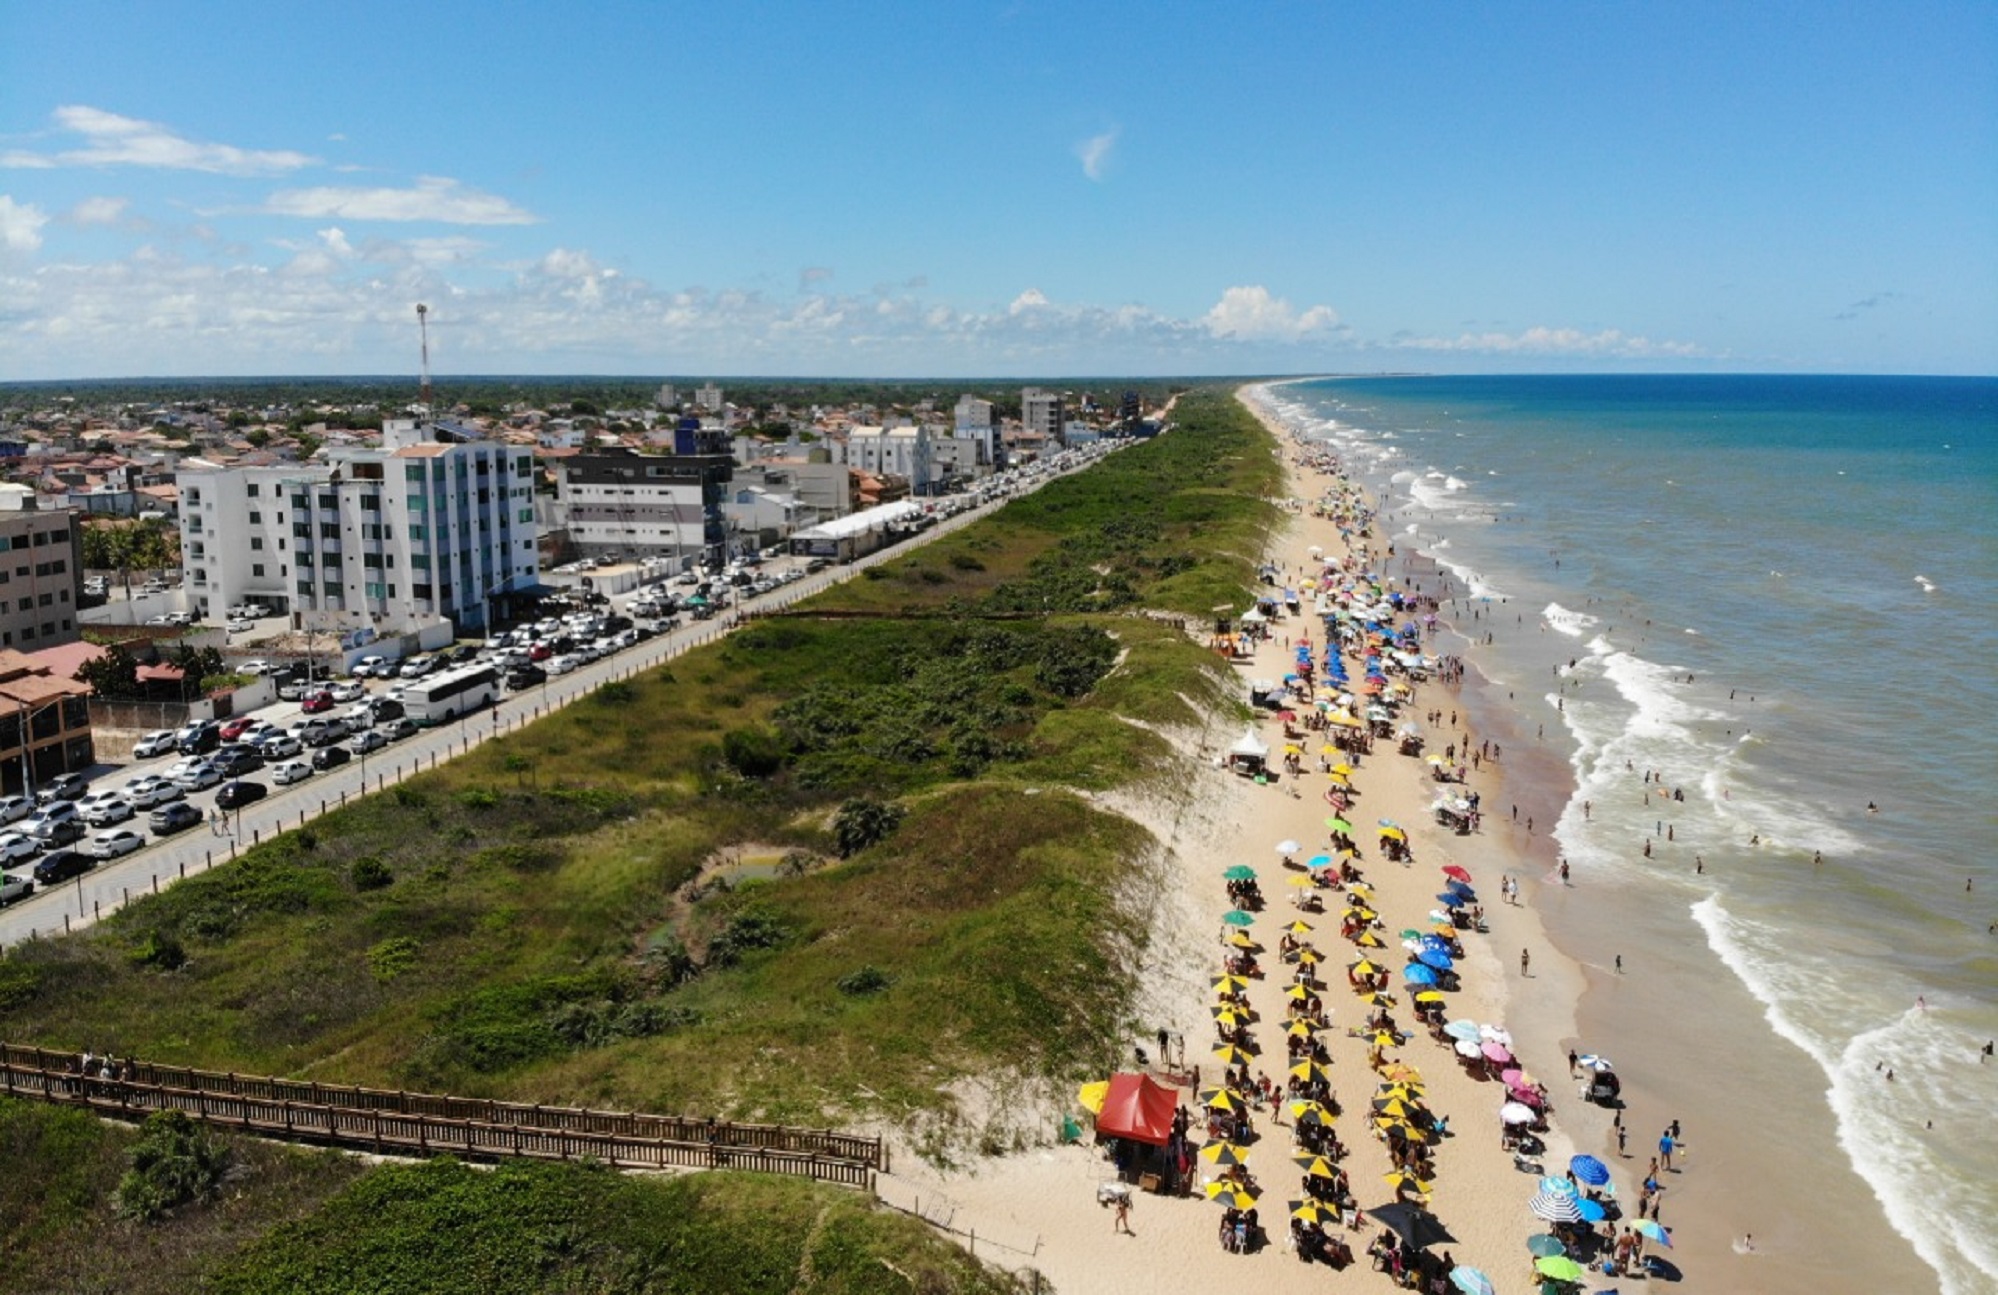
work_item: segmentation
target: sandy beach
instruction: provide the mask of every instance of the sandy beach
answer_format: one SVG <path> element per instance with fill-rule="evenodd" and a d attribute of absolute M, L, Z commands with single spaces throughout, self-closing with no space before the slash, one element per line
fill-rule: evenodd
<path fill-rule="evenodd" d="M 1288 1244 L 1288 1203 L 1302 1196 L 1288 1128 L 1272 1128 L 1266 1111 L 1259 1115 L 1249 1165 L 1262 1190 L 1258 1211 L 1270 1244 L 1251 1254 L 1227 1253 L 1216 1239 L 1222 1208 L 1201 1196 L 1134 1195 L 1130 1236 L 1116 1235 L 1113 1211 L 1097 1203 L 1096 1187 L 1116 1176 L 1100 1149 L 1090 1144 L 1048 1147 L 952 1172 L 905 1168 L 883 1187 L 884 1198 L 985 1238 L 988 1256 L 1014 1267 L 1036 1267 L 1062 1291 L 1205 1292 L 1243 1280 L 1270 1292 L 1387 1284 L 1364 1253 L 1379 1226 L 1327 1229 L 1350 1244 L 1358 1261 L 1341 1272 L 1301 1262 Z M 1583 1106 L 1566 1063 L 1584 971 L 1549 945 L 1530 906 L 1500 903 L 1500 879 L 1512 876 L 1530 891 L 1556 863 L 1537 839 L 1511 827 L 1496 766 L 1487 761 L 1469 782 L 1486 797 L 1486 829 L 1461 837 L 1436 826 L 1428 811 L 1437 787 L 1427 764 L 1384 741 L 1355 765 L 1351 818 L 1380 921 L 1381 965 L 1397 972 L 1405 960 L 1397 932 L 1429 926 L 1447 864 L 1469 870 L 1491 932 L 1463 932 L 1462 988 L 1449 996 L 1448 1018 L 1506 1026 L 1528 1071 L 1548 1087 L 1554 1111 L 1541 1160 L 1551 1174 L 1563 1172 L 1573 1151 L 1569 1115 Z M 1247 990 L 1261 1054 L 1249 1068 L 1282 1080 L 1287 967 L 1275 955 L 1280 930 L 1299 914 L 1275 845 L 1295 839 L 1309 856 L 1327 849 L 1328 779 L 1318 771 L 1318 734 L 1311 734 L 1301 776 L 1262 785 L 1216 767 L 1216 757 L 1241 735 L 1240 723 L 1215 717 L 1192 752 L 1198 783 L 1176 809 L 1138 808 L 1169 850 L 1173 884 L 1161 898 L 1141 1023 L 1183 1036 L 1186 1066 L 1198 1066 L 1203 1087 L 1219 1080 L 1210 978 L 1220 973 L 1229 900 L 1221 872 L 1238 863 L 1255 868 L 1267 906 L 1249 932 L 1264 945 L 1263 976 Z M 1547 1228 L 1526 1209 L 1538 1180 L 1499 1145 L 1504 1085 L 1469 1072 L 1414 1019 L 1397 974 L 1395 1016 L 1409 1040 L 1387 1056 L 1421 1071 L 1424 1103 L 1451 1131 L 1435 1147 L 1430 1207 L 1456 1239 L 1435 1249 L 1488 1274 L 1500 1290 L 1527 1289 L 1533 1272 L 1525 1240 Z M 1335 1128 L 1351 1152 L 1343 1165 L 1363 1209 L 1393 1200 L 1388 1149 L 1366 1119 L 1378 1083 L 1364 1039 L 1348 1036 L 1370 1009 L 1346 984 L 1346 967 L 1363 952 L 1340 937 L 1341 894 L 1325 890 L 1326 912 L 1306 916 L 1323 963 L 1332 1085 L 1345 1111 Z M 1305 507 L 1294 510 L 1266 557 L 1292 584 L 1318 571 L 1314 547 L 1331 560 L 1347 552 L 1338 526 Z M 1235 667 L 1242 683 L 1289 674 L 1293 638 L 1310 637 L 1322 647 L 1323 628 L 1308 610 L 1273 625 L 1270 637 Z M 1433 751 L 1463 736 L 1470 719 L 1452 686 L 1421 682 L 1404 715 L 1457 714 L 1429 731 Z M 1291 437 L 1275 425 L 1292 499 L 1309 502 L 1324 494 L 1334 479 L 1296 463 Z M 1414 858 L 1402 865 L 1383 858 L 1371 834 L 1381 818 L 1406 828 Z M 1561 794 L 1521 801 L 1521 818 L 1551 823 Z M 1275 754 L 1283 750 L 1282 725 L 1271 711 L 1256 726 Z M 1377 531 L 1353 538 L 1386 563 L 1389 541 Z M 1634 1218 L 1636 1178 L 1620 1170 L 1620 1186 Z M 1519 979 L 1520 950 L 1531 951 L 1531 974 Z M 1633 1142 L 1655 1143 L 1656 1131 L 1633 1129 Z M 1216 1172 L 1198 1162 L 1197 1178 Z"/>

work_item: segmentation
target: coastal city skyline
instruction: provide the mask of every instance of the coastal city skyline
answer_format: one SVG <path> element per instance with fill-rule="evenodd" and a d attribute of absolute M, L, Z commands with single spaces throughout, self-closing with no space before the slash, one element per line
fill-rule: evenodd
<path fill-rule="evenodd" d="M 438 369 L 457 373 L 984 374 L 1619 370 L 1991 373 L 1998 350 L 1998 18 L 1988 6 L 1924 4 L 1879 11 L 1604 10 L 1576 5 L 1440 17 L 1303 5 L 1215 18 L 1150 7 L 950 6 L 888 21 L 793 5 L 749 12 L 628 6 L 507 16 L 449 3 L 412 14 L 369 4 L 329 14 L 89 4 L 0 17 L 0 39 L 15 51 L 60 49 L 75 30 L 106 34 L 87 59 L 12 59 L 0 120 L 0 375 L 12 379 L 397 372 L 411 367 L 414 301 L 430 303 Z"/>

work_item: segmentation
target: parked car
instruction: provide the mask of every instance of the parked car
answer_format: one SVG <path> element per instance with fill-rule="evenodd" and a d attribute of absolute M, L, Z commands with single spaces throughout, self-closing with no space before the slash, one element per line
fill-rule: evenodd
<path fill-rule="evenodd" d="M 452 649 L 446 656 L 450 664 L 467 664 L 476 659 L 479 653 L 479 649 L 476 645 L 462 644 Z"/>
<path fill-rule="evenodd" d="M 83 837 L 89 831 L 80 818 L 44 819 L 32 818 L 23 822 L 22 830 L 32 836 L 46 848 L 66 845 Z"/>
<path fill-rule="evenodd" d="M 26 898 L 33 892 L 34 882 L 27 877 L 9 873 L 0 877 L 0 906 L 14 903 Z"/>
<path fill-rule="evenodd" d="M 548 677 L 547 671 L 540 666 L 529 664 L 513 667 L 506 676 L 505 685 L 510 690 L 518 690 L 544 683 Z"/>
<path fill-rule="evenodd" d="M 150 775 L 133 781 L 123 789 L 124 798 L 136 808 L 148 808 L 184 798 L 186 792 L 168 778 L 158 775 Z"/>
<path fill-rule="evenodd" d="M 235 618 L 225 621 L 225 631 L 232 634 L 241 633 L 247 633 L 253 631 L 255 627 L 254 623 L 246 619 Z"/>
<path fill-rule="evenodd" d="M 368 704 L 376 722 L 400 719 L 405 715 L 405 708 L 401 700 L 394 697 L 386 696 L 371 699 Z"/>
<path fill-rule="evenodd" d="M 356 754 L 365 754 L 386 747 L 391 739 L 378 730 L 368 729 L 355 734 L 348 747 Z"/>
<path fill-rule="evenodd" d="M 388 721 L 376 731 L 383 735 L 390 741 L 401 740 L 417 734 L 420 730 L 414 721 L 404 717 Z"/>
<path fill-rule="evenodd" d="M 248 716 L 233 718 L 220 727 L 220 736 L 226 742 L 233 742 L 239 740 L 253 724 L 259 722 Z"/>
<path fill-rule="evenodd" d="M 35 864 L 32 875 L 35 882 L 45 887 L 68 880 L 90 870 L 95 864 L 88 856 L 73 850 L 63 849 L 50 852 Z"/>
<path fill-rule="evenodd" d="M 100 791 L 79 802 L 79 813 L 85 823 L 92 827 L 105 827 L 131 819 L 136 813 L 134 805 L 121 794 L 109 791 Z"/>
<path fill-rule="evenodd" d="M 369 654 L 357 660 L 352 668 L 351 673 L 354 678 L 361 679 L 372 677 L 383 677 L 392 670 L 390 664 L 384 656 L 377 654 Z"/>
<path fill-rule="evenodd" d="M 252 723 L 243 731 L 237 740 L 247 745 L 260 746 L 266 738 L 282 732 L 276 725 L 264 720 L 259 720 Z"/>
<path fill-rule="evenodd" d="M 213 758 L 215 766 L 225 777 L 234 778 L 263 768 L 264 760 L 260 752 L 253 748 L 239 746 L 219 750 Z"/>
<path fill-rule="evenodd" d="M 148 816 L 148 826 L 155 835 L 166 835 L 179 832 L 198 825 L 204 821 L 203 812 L 197 807 L 183 800 L 166 804 L 154 809 Z"/>
<path fill-rule="evenodd" d="M 303 781 L 312 776 L 314 770 L 306 761 L 293 759 L 285 761 L 274 766 L 271 770 L 271 776 L 274 782 L 280 785 L 289 785 Z"/>
<path fill-rule="evenodd" d="M 148 732 L 134 745 L 132 753 L 135 759 L 148 759 L 172 753 L 176 750 L 179 734 L 177 730 L 166 729 Z"/>
<path fill-rule="evenodd" d="M 256 745 L 266 761 L 284 759 L 298 755 L 302 748 L 302 744 L 298 738 L 286 732 L 277 731 L 261 739 Z"/>
<path fill-rule="evenodd" d="M 116 827 L 96 833 L 83 849 L 92 857 L 99 860 L 113 859 L 142 848 L 145 843 L 144 835 L 129 827 Z"/>
<path fill-rule="evenodd" d="M 264 798 L 268 795 L 268 787 L 261 783 L 245 780 L 235 780 L 226 783 L 217 791 L 216 804 L 221 809 L 233 809 Z"/>
<path fill-rule="evenodd" d="M 173 776 L 173 782 L 185 791 L 192 792 L 201 790 L 221 782 L 223 776 L 218 768 L 207 760 L 182 763 L 188 766 Z"/>
<path fill-rule="evenodd" d="M 32 837 L 19 833 L 0 834 L 0 866 L 8 866 L 31 859 L 41 852 L 42 845 Z"/>
<path fill-rule="evenodd" d="M 343 703 L 355 701 L 367 695 L 365 687 L 359 683 L 349 682 L 339 682 L 334 684 L 327 690 L 334 701 Z"/>
<path fill-rule="evenodd" d="M 331 711 L 336 703 L 331 693 L 322 689 L 304 696 L 301 703 L 301 711 L 309 716 Z"/>
<path fill-rule="evenodd" d="M 220 725 L 213 720 L 192 722 L 180 730 L 175 748 L 183 755 L 197 755 L 212 751 L 221 744 Z"/>
<path fill-rule="evenodd" d="M 31 797 L 15 795 L 0 797 L 0 823 L 11 823 L 25 818 L 35 812 L 36 806 Z"/>
<path fill-rule="evenodd" d="M 328 745 L 316 750 L 310 761 L 314 770 L 323 772 L 348 763 L 353 759 L 351 753 L 343 747 Z"/>
<path fill-rule="evenodd" d="M 37 803 L 45 805 L 58 801 L 76 801 L 86 794 L 90 782 L 82 774 L 66 773 L 47 780 L 35 789 Z"/>

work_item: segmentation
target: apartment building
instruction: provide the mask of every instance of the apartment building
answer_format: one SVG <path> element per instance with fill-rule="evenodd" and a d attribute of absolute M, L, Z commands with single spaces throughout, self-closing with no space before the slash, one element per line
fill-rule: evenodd
<path fill-rule="evenodd" d="M 430 425 L 395 419 L 385 425 L 381 448 L 328 449 L 325 463 L 181 471 L 178 477 L 183 564 L 193 609 L 210 619 L 237 603 L 257 602 L 288 614 L 299 628 L 332 631 L 370 628 L 379 633 L 406 633 L 445 618 L 467 633 L 511 617 L 513 596 L 539 585 L 533 500 L 534 466 L 528 447 L 439 437 Z"/>
<path fill-rule="evenodd" d="M 1029 386 L 1022 391 L 1022 422 L 1025 433 L 1042 437 L 1042 444 L 1052 449 L 1062 446 L 1066 412 L 1062 396 L 1058 393 Z"/>
<path fill-rule="evenodd" d="M 40 509 L 32 487 L 0 482 L 0 647 L 31 651 L 75 640 L 81 635 L 76 613 L 83 575 L 81 525 L 73 509 Z"/>
<path fill-rule="evenodd" d="M 723 510 L 735 463 L 728 452 L 650 455 L 623 448 L 576 454 L 562 459 L 557 469 L 561 501 L 572 546 L 582 557 L 619 560 L 666 558 L 679 568 L 700 560 L 714 565 L 726 560 L 728 529 Z M 720 450 L 723 443 L 718 436 L 699 437 L 689 432 L 688 448 Z"/>

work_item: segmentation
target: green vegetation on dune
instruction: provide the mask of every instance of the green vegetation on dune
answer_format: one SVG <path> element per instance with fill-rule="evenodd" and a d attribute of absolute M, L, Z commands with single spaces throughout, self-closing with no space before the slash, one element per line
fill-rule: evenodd
<path fill-rule="evenodd" d="M 1182 398 L 1172 434 L 1127 450 L 801 606 L 595 695 L 434 771 L 247 851 L 243 858 L 138 902 L 85 935 L 13 949 L 0 965 L 0 1036 L 218 1068 L 556 1102 L 716 1113 L 816 1123 L 950 1107 L 946 1084 L 997 1066 L 1069 1078 L 1115 1057 L 1144 935 L 1146 867 L 1156 843 L 1138 827 L 1069 792 L 1123 787 L 1171 768 L 1162 727 L 1192 723 L 1226 697 L 1226 673 L 1176 621 L 1242 602 L 1268 527 L 1276 470 L 1265 432 L 1223 392 Z"/>

